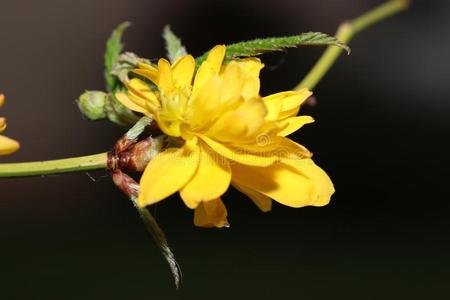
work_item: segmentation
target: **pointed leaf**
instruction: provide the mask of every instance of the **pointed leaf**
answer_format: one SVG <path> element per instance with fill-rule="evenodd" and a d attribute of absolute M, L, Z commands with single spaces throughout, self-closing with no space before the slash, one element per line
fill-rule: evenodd
<path fill-rule="evenodd" d="M 147 208 L 141 208 L 137 206 L 137 200 L 139 193 L 140 186 L 135 180 L 123 172 L 119 169 L 116 169 L 112 174 L 113 183 L 130 199 L 137 210 L 146 227 L 147 231 L 151 234 L 160 249 L 170 268 L 177 290 L 180 286 L 182 281 L 182 275 L 181 270 L 176 260 L 167 240 L 163 231 Z"/>
<path fill-rule="evenodd" d="M 181 41 L 171 30 L 169 25 L 166 25 L 163 32 L 163 37 L 166 43 L 166 46 L 167 56 L 171 62 L 172 63 L 173 63 L 179 58 L 187 54 L 185 47 L 182 45 Z"/>
<path fill-rule="evenodd" d="M 311 32 L 303 34 L 285 37 L 271 38 L 258 39 L 231 44 L 226 47 L 225 62 L 234 59 L 246 57 L 252 57 L 260 55 L 267 52 L 281 51 L 289 48 L 293 48 L 301 46 L 335 46 L 345 50 L 350 54 L 350 48 L 335 38 L 326 34 L 318 32 Z M 197 67 L 207 58 L 208 52 L 196 59 Z"/>
<path fill-rule="evenodd" d="M 121 40 L 123 33 L 126 28 L 130 26 L 130 22 L 125 22 L 118 25 L 117 27 L 112 33 L 107 42 L 105 55 L 104 56 L 105 72 L 104 74 L 107 86 L 107 90 L 110 92 L 114 90 L 118 82 L 117 78 L 111 74 L 112 69 L 118 58 L 120 54 L 123 49 L 123 45 Z"/>

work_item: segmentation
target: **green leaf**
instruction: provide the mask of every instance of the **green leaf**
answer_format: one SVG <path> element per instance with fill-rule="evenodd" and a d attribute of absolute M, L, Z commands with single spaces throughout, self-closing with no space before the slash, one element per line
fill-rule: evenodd
<path fill-rule="evenodd" d="M 111 74 L 112 69 L 118 58 L 123 49 L 123 45 L 121 40 L 123 33 L 126 28 L 130 26 L 130 22 L 123 22 L 117 26 L 117 28 L 113 31 L 111 35 L 107 41 L 106 47 L 106 51 L 104 57 L 105 70 L 104 74 L 108 92 L 114 91 L 118 83 L 118 79 Z"/>
<path fill-rule="evenodd" d="M 335 38 L 326 34 L 318 32 L 311 32 L 303 34 L 285 37 L 271 38 L 258 39 L 231 44 L 226 47 L 225 62 L 233 59 L 247 57 L 253 57 L 269 52 L 282 51 L 289 48 L 293 48 L 301 46 L 335 46 L 345 50 L 350 54 L 350 48 Z M 195 60 L 198 67 L 206 59 L 209 52 L 207 52 Z"/>
<path fill-rule="evenodd" d="M 172 63 L 174 63 L 178 58 L 187 54 L 185 47 L 182 45 L 181 41 L 171 30 L 169 25 L 166 25 L 163 31 L 163 37 L 166 43 L 166 46 L 167 56 Z"/>
<path fill-rule="evenodd" d="M 146 207 L 141 208 L 137 205 L 140 187 L 136 181 L 128 175 L 124 173 L 119 169 L 115 169 L 112 173 L 112 177 L 113 181 L 120 190 L 126 194 L 129 199 L 130 199 L 137 210 L 146 227 L 147 231 L 152 235 L 156 243 L 159 247 L 171 270 L 177 290 L 180 286 L 182 281 L 182 273 L 179 265 L 176 260 L 173 252 L 162 229 L 159 225 L 154 217 Z M 128 147 L 135 146 L 132 142 Z M 157 153 L 152 154 L 157 156 Z M 143 125 L 141 124 L 137 126 Z"/>
<path fill-rule="evenodd" d="M 147 208 L 139 208 L 136 204 L 135 206 L 148 231 L 153 237 L 155 241 L 159 247 L 164 257 L 169 265 L 175 284 L 176 288 L 179 289 L 182 281 L 182 274 L 181 269 L 167 240 L 163 231 Z"/>
<path fill-rule="evenodd" d="M 145 116 L 141 118 L 133 125 L 133 127 L 128 130 L 126 134 L 126 138 L 129 140 L 133 140 L 137 141 L 138 137 L 144 132 L 145 128 L 151 124 L 153 120 L 150 118 L 146 116 Z"/>

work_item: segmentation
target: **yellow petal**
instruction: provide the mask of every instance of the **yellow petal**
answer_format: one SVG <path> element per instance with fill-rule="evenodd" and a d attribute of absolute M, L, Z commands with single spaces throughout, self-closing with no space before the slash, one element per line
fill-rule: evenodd
<path fill-rule="evenodd" d="M 160 119 L 157 119 L 157 123 L 160 129 L 166 134 L 173 137 L 180 137 L 181 135 L 181 122 L 178 121 L 168 122 L 161 121 Z"/>
<path fill-rule="evenodd" d="M 258 133 L 265 122 L 265 117 L 267 113 L 266 107 L 260 98 L 253 98 L 242 103 L 237 109 L 229 111 L 222 115 L 211 127 L 207 132 L 206 135 L 213 138 L 218 141 L 237 144 L 249 138 L 254 137 L 256 133 Z"/>
<path fill-rule="evenodd" d="M 126 94 L 119 92 L 115 94 L 116 98 L 126 107 L 131 110 L 134 111 L 145 114 L 147 113 L 147 110 L 144 103 L 143 105 L 145 106 L 141 106 L 137 104 L 129 98 Z"/>
<path fill-rule="evenodd" d="M 205 83 L 209 81 L 212 76 L 218 75 L 225 53 L 225 46 L 215 46 L 210 52 L 207 59 L 202 63 L 197 72 L 195 76 L 192 92 L 192 98 L 195 98 L 199 90 L 203 87 Z"/>
<path fill-rule="evenodd" d="M 143 76 L 147 78 L 153 82 L 153 83 L 158 84 L 159 73 L 157 68 L 151 65 L 143 63 L 138 63 L 138 69 L 132 71 Z"/>
<path fill-rule="evenodd" d="M 253 202 L 261 211 L 266 212 L 270 211 L 272 208 L 272 199 L 269 197 L 256 191 L 236 183 L 233 183 L 233 185 L 236 189 L 245 194 L 250 198 Z"/>
<path fill-rule="evenodd" d="M 195 96 L 191 96 L 191 101 L 186 111 L 185 118 L 189 120 L 189 122 L 194 129 L 196 126 L 203 127 L 201 128 L 208 126 L 222 112 L 218 107 L 220 104 L 219 92 L 220 90 L 220 81 L 218 76 L 214 75 L 202 86 Z"/>
<path fill-rule="evenodd" d="M 267 97 L 265 97 L 263 98 L 267 111 L 266 119 L 269 121 L 274 121 L 278 120 L 278 118 L 282 110 L 282 105 L 283 105 L 282 101 L 267 101 Z"/>
<path fill-rule="evenodd" d="M 241 96 L 242 89 L 245 78 L 243 73 L 242 68 L 237 62 L 232 61 L 224 67 L 224 69 L 220 76 L 221 79 L 220 94 L 221 103 L 228 107 L 232 107 Z"/>
<path fill-rule="evenodd" d="M 186 205 L 193 210 L 201 201 L 207 201 L 218 198 L 225 193 L 229 186 L 231 178 L 231 171 L 228 160 L 214 152 L 210 148 L 205 145 L 200 146 L 200 157 L 198 169 L 187 184 L 180 190 L 180 194 Z"/>
<path fill-rule="evenodd" d="M 177 87 L 183 87 L 190 86 L 192 81 L 192 79 L 195 69 L 195 62 L 194 58 L 190 55 L 186 55 L 178 60 L 177 61 L 172 67 L 173 77 L 174 82 Z"/>
<path fill-rule="evenodd" d="M 154 66 L 146 63 L 138 63 L 138 68 L 140 69 L 144 69 L 152 72 L 156 74 L 158 73 L 158 69 Z"/>
<path fill-rule="evenodd" d="M 286 119 L 282 121 L 281 127 L 284 128 L 277 134 L 280 136 L 286 136 L 291 134 L 298 130 L 306 124 L 313 123 L 314 121 L 313 117 L 307 116 L 300 116 L 296 117 L 291 117 Z"/>
<path fill-rule="evenodd" d="M 7 155 L 12 153 L 16 151 L 20 148 L 20 146 L 18 142 L 7 137 L 0 135 L 0 155 Z"/>
<path fill-rule="evenodd" d="M 245 148 L 239 148 L 235 147 L 227 146 L 212 139 L 204 135 L 198 134 L 198 136 L 216 152 L 225 157 L 233 161 L 243 164 L 253 166 L 268 166 L 273 164 L 279 160 L 279 157 L 274 153 L 260 153 L 246 150 Z"/>
<path fill-rule="evenodd" d="M 269 115 L 277 115 L 277 119 L 293 116 L 297 114 L 301 104 L 312 94 L 309 90 L 305 89 L 297 91 L 292 91 L 282 92 L 270 95 L 263 98 L 269 112 Z"/>
<path fill-rule="evenodd" d="M 246 100 L 259 96 L 260 83 L 259 78 L 259 72 L 263 66 L 257 59 L 245 59 L 247 60 L 236 61 L 232 61 L 222 68 L 221 77 L 222 81 L 221 94 L 222 101 L 225 103 L 231 101 L 227 99 L 234 99 L 242 97 Z"/>
<path fill-rule="evenodd" d="M 311 158 L 312 154 L 307 148 L 302 145 L 297 143 L 286 137 L 279 136 L 273 135 L 266 135 L 262 134 L 256 138 L 256 144 L 250 144 L 242 145 L 243 148 L 250 152 L 259 153 L 266 155 L 266 156 L 273 155 L 279 158 L 279 160 L 286 158 L 292 159 L 296 159 Z"/>
<path fill-rule="evenodd" d="M 213 69 L 216 73 L 219 73 L 223 60 L 225 56 L 226 49 L 225 45 L 218 45 L 211 49 L 211 50 L 208 55 L 207 60 L 210 64 Z"/>
<path fill-rule="evenodd" d="M 4 104 L 5 100 L 5 96 L 2 94 L 0 94 L 0 109 Z"/>
<path fill-rule="evenodd" d="M 259 153 L 266 153 L 270 152 L 285 151 L 282 148 L 284 145 L 280 143 L 282 138 L 273 133 L 262 131 L 263 133 L 249 140 L 248 143 L 235 145 L 238 147 L 243 148 L 250 152 Z"/>
<path fill-rule="evenodd" d="M 159 74 L 157 70 L 155 68 L 155 71 L 151 71 L 147 69 L 134 69 L 133 72 L 134 73 L 142 76 L 150 80 L 154 83 L 157 84 L 158 82 Z"/>
<path fill-rule="evenodd" d="M 314 206 L 322 206 L 327 205 L 330 201 L 331 196 L 333 195 L 335 191 L 334 186 L 331 180 L 327 174 L 310 159 L 284 159 L 283 163 L 288 165 L 296 169 L 300 173 L 309 178 L 313 182 L 314 186 L 314 191 L 311 196 L 313 200 Z"/>
<path fill-rule="evenodd" d="M 171 92 L 173 90 L 174 86 L 172 70 L 169 62 L 165 59 L 159 59 L 158 63 L 159 75 L 158 84 L 158 88 L 163 94 L 167 94 Z"/>
<path fill-rule="evenodd" d="M 138 105 L 142 107 L 146 107 L 151 109 L 156 110 L 160 107 L 160 103 L 158 99 L 155 94 L 147 83 L 142 80 L 137 78 L 132 78 L 127 86 L 129 91 L 129 95 L 130 99 Z"/>
<path fill-rule="evenodd" d="M 6 128 L 7 127 L 6 120 L 5 118 L 0 118 L 0 133 L 4 131 Z"/>
<path fill-rule="evenodd" d="M 219 227 L 219 228 L 228 226 L 227 217 L 227 211 L 225 206 L 220 198 L 205 202 L 201 202 L 195 210 L 194 217 L 194 223 L 196 226 L 209 228 L 212 227 Z"/>
<path fill-rule="evenodd" d="M 192 93 L 192 98 L 196 98 L 195 97 L 198 92 L 210 78 L 216 75 L 217 75 L 211 65 L 208 61 L 204 61 L 197 71 L 196 75 L 195 75 Z"/>
<path fill-rule="evenodd" d="M 260 82 L 259 78 L 255 77 L 251 77 L 246 79 L 242 87 L 242 89 L 241 94 L 244 99 L 248 100 L 259 96 L 260 84 Z"/>
<path fill-rule="evenodd" d="M 246 58 L 248 59 L 243 59 L 237 62 L 241 67 L 246 78 L 243 85 L 241 95 L 246 99 L 248 99 L 259 96 L 260 84 L 259 75 L 261 70 L 264 66 L 259 59 L 255 58 Z"/>
<path fill-rule="evenodd" d="M 282 204 L 293 207 L 314 206 L 322 206 L 328 203 L 334 190 L 330 180 L 326 174 L 309 159 L 289 161 L 289 164 L 281 163 L 266 167 L 255 167 L 238 164 L 232 164 L 232 180 L 240 185 L 257 191 L 273 199 Z"/>
<path fill-rule="evenodd" d="M 284 98 L 282 101 L 283 101 L 283 110 L 285 111 L 293 109 L 300 107 L 303 102 L 307 100 L 312 94 L 309 90 L 305 88 L 298 91 L 294 91 L 294 93 L 292 96 Z"/>
<path fill-rule="evenodd" d="M 159 154 L 150 161 L 143 174 L 140 181 L 141 189 L 138 200 L 138 205 L 142 207 L 158 202 L 178 191 L 189 181 L 197 169 L 199 161 L 199 148 L 195 141 L 187 141 L 182 148 L 170 148 Z"/>
<path fill-rule="evenodd" d="M 241 65 L 245 72 L 248 78 L 249 77 L 259 77 L 260 73 L 261 70 L 264 66 L 258 58 L 245 58 L 247 59 L 242 59 L 238 61 L 237 62 Z"/>
<path fill-rule="evenodd" d="M 277 106 L 275 107 L 281 106 L 282 108 L 283 104 L 282 106 L 284 99 L 285 99 L 289 97 L 295 97 L 296 93 L 295 91 L 284 91 L 286 92 L 281 92 L 273 94 L 263 97 L 263 99 L 265 102 L 265 103 L 269 110 L 272 109 L 272 106 Z"/>
<path fill-rule="evenodd" d="M 275 150 L 279 155 L 280 158 L 296 159 L 297 160 L 307 158 L 311 158 L 312 154 L 307 148 L 300 144 L 288 138 L 279 136 L 276 139 L 276 143 L 278 144 L 278 148 L 279 149 Z"/>

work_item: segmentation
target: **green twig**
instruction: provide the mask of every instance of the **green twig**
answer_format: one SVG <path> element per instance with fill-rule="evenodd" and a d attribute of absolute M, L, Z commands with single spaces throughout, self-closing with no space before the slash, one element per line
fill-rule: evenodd
<path fill-rule="evenodd" d="M 100 169 L 106 169 L 107 167 L 108 156 L 106 152 L 98 154 L 86 156 L 71 158 L 57 160 L 30 162 L 0 164 L 0 177 L 20 177 L 44 175 L 65 173 L 74 172 L 86 171 Z"/>
<path fill-rule="evenodd" d="M 346 44 L 358 33 L 367 28 L 383 20 L 408 8 L 409 4 L 409 0 L 391 0 L 375 8 L 355 19 L 344 23 L 339 27 L 335 38 L 345 44 Z M 330 69 L 341 53 L 343 49 L 336 47 L 328 47 L 323 55 L 303 80 L 294 88 L 297 90 L 303 88 L 313 89 Z"/>

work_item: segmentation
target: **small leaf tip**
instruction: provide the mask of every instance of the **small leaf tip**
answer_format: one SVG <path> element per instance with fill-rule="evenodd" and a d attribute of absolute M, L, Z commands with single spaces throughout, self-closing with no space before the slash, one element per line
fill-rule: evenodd
<path fill-rule="evenodd" d="M 125 29 L 131 26 L 131 22 L 129 21 L 125 21 L 121 23 L 118 25 L 118 28 L 123 29 Z"/>

